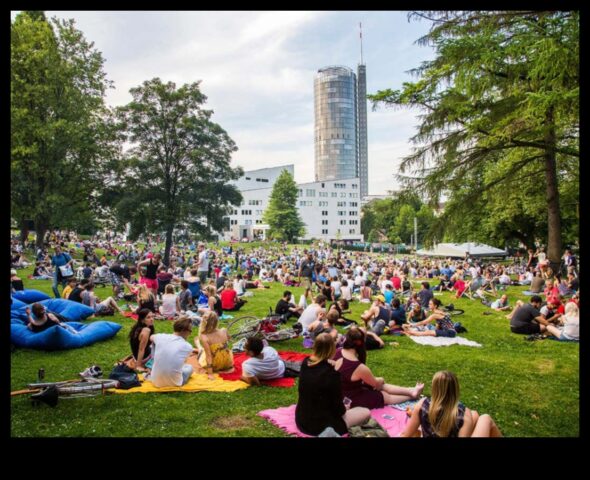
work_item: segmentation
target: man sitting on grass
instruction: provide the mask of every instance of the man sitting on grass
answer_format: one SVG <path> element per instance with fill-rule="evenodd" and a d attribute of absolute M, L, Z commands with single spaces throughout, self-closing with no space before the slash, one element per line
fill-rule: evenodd
<path fill-rule="evenodd" d="M 250 358 L 242 363 L 242 375 L 241 380 L 251 385 L 260 385 L 260 380 L 269 380 L 283 377 L 285 370 L 285 363 L 280 357 L 278 353 L 273 347 L 265 346 L 261 339 L 255 337 L 251 337 L 246 341 L 245 348 L 245 352 Z"/>

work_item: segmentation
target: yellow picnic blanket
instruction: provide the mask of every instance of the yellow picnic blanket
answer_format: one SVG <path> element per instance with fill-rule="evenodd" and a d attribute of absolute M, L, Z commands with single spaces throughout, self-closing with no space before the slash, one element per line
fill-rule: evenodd
<path fill-rule="evenodd" d="M 181 387 L 164 387 L 160 388 L 156 387 L 148 380 L 144 381 L 140 387 L 135 387 L 127 390 L 117 389 L 111 390 L 117 394 L 142 393 L 150 393 L 155 392 L 159 393 L 168 392 L 198 392 L 202 391 L 215 392 L 232 392 L 250 387 L 247 383 L 240 381 L 227 381 L 216 375 L 214 380 L 209 380 L 207 374 L 201 373 L 193 373 L 187 383 Z M 143 376 L 139 375 L 140 380 L 143 380 Z"/>

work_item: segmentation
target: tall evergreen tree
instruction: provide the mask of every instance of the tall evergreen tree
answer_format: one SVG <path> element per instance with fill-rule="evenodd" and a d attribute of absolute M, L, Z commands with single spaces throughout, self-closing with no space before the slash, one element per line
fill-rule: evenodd
<path fill-rule="evenodd" d="M 414 153 L 403 160 L 401 167 L 401 179 L 407 185 L 424 192 L 436 201 L 443 193 L 451 199 L 438 225 L 444 225 L 449 217 L 464 218 L 482 213 L 478 204 L 483 192 L 496 198 L 505 197 L 510 182 L 521 182 L 533 175 L 543 178 L 537 188 L 544 191 L 546 220 L 547 255 L 554 266 L 560 262 L 562 239 L 559 181 L 564 174 L 577 179 L 579 159 L 579 11 L 558 11 L 442 12 L 411 13 L 411 18 L 432 20 L 431 30 L 418 43 L 433 45 L 437 57 L 412 71 L 420 78 L 415 83 L 405 83 L 402 90 L 385 90 L 369 97 L 377 104 L 417 107 L 423 112 L 421 126 L 412 140 L 417 146 Z"/>
<path fill-rule="evenodd" d="M 269 234 L 270 238 L 292 242 L 297 238 L 303 236 L 305 232 L 305 225 L 300 216 L 297 209 L 297 198 L 298 188 L 292 176 L 287 170 L 283 170 L 274 184 L 271 194 L 269 204 L 263 215 L 263 221 L 270 225 Z"/>

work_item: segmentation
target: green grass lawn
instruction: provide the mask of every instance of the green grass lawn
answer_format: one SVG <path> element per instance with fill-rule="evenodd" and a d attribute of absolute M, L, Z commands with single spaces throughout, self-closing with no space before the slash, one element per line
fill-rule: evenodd
<path fill-rule="evenodd" d="M 447 369 L 456 373 L 460 379 L 462 401 L 470 408 L 492 415 L 504 435 L 510 437 L 570 437 L 579 435 L 579 345 L 548 340 L 527 343 L 522 335 L 511 334 L 505 314 L 482 315 L 489 309 L 478 302 L 466 299 L 452 300 L 447 292 L 441 297 L 444 304 L 453 301 L 456 307 L 465 309 L 466 313 L 457 318 L 469 331 L 462 336 L 483 344 L 482 348 L 458 346 L 436 347 L 420 346 L 406 337 L 385 336 L 386 346 L 382 351 L 369 351 L 367 363 L 374 373 L 397 385 L 413 386 L 417 380 L 426 383 L 425 394 L 429 395 L 432 376 L 438 370 Z M 282 431 L 256 415 L 260 410 L 291 405 L 297 401 L 297 388 L 252 387 L 233 393 L 181 393 L 114 395 L 63 400 L 53 409 L 45 405 L 33 407 L 27 395 L 11 397 L 11 419 L 12 437 L 72 437 L 284 437 Z M 124 325 L 116 337 L 81 349 L 53 352 L 18 349 L 11 354 L 11 391 L 26 388 L 26 384 L 35 381 L 38 369 L 44 367 L 48 382 L 69 379 L 90 365 L 97 364 L 108 372 L 115 361 L 129 354 L 128 334 L 133 320 L 116 315 L 104 319 Z M 265 315 L 275 305 L 285 287 L 275 284 L 268 290 L 256 290 L 238 315 Z M 27 288 L 35 288 L 51 295 L 51 282 L 27 280 L 32 268 L 18 271 Z M 304 351 L 301 339 L 274 344 L 280 350 Z M 528 300 L 521 292 L 524 287 L 509 287 L 508 293 L 512 306 L 517 298 Z M 156 332 L 172 332 L 171 322 L 160 321 L 155 324 Z M 350 318 L 357 319 L 367 306 L 353 303 Z M 111 294 L 111 289 L 96 287 L 96 293 L 101 299 Z M 298 300 L 303 288 L 291 288 Z M 400 346 L 388 345 L 395 340 Z"/>

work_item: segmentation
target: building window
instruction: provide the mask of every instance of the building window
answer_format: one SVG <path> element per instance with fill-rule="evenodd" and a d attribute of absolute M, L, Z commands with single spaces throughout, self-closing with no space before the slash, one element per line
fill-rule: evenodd
<path fill-rule="evenodd" d="M 341 192 L 340 194 L 340 198 L 346 198 L 346 192 Z"/>
<path fill-rule="evenodd" d="M 344 216 L 346 215 L 346 211 L 338 211 L 337 214 L 338 212 L 338 216 Z"/>
<path fill-rule="evenodd" d="M 328 220 L 322 220 L 322 225 L 328 225 Z"/>
<path fill-rule="evenodd" d="M 322 234 L 326 235 L 328 234 L 328 230 L 326 229 L 322 229 Z"/>
<path fill-rule="evenodd" d="M 262 220 L 256 220 L 255 223 L 258 224 L 262 224 Z"/>
<path fill-rule="evenodd" d="M 303 196 L 303 189 L 298 189 L 298 196 L 301 196 L 299 197 Z"/>
<path fill-rule="evenodd" d="M 245 225 L 252 225 L 252 220 L 248 219 L 246 220 L 245 221 Z"/>
<path fill-rule="evenodd" d="M 340 225 L 346 225 L 346 220 L 340 220 Z"/>
<path fill-rule="evenodd" d="M 356 202 L 350 202 L 350 207 L 358 207 L 358 203 Z"/>
<path fill-rule="evenodd" d="M 338 203 L 337 201 L 337 206 L 340 207 L 344 207 L 346 206 L 346 202 L 344 201 L 339 201 Z"/>
<path fill-rule="evenodd" d="M 358 198 L 358 194 L 356 193 L 349 193 L 349 197 L 352 198 Z"/>
<path fill-rule="evenodd" d="M 245 177 L 246 180 L 251 180 L 251 177 Z"/>
<path fill-rule="evenodd" d="M 324 188 L 325 188 L 325 183 L 321 183 L 321 187 Z"/>
<path fill-rule="evenodd" d="M 315 190 L 313 189 L 306 189 L 306 196 L 309 197 L 315 197 Z"/>
<path fill-rule="evenodd" d="M 349 225 L 358 225 L 358 220 L 349 220 Z"/>
<path fill-rule="evenodd" d="M 322 207 L 326 207 L 328 206 L 328 202 L 326 201 L 319 201 L 318 204 L 318 206 Z"/>
<path fill-rule="evenodd" d="M 352 188 L 354 189 L 358 188 L 358 184 L 352 184 Z"/>
<path fill-rule="evenodd" d="M 349 215 L 352 216 L 356 216 L 357 214 L 357 212 L 355 211 L 349 211 Z"/>
<path fill-rule="evenodd" d="M 331 192 L 331 197 L 335 198 L 336 196 L 337 198 L 337 192 Z"/>
<path fill-rule="evenodd" d="M 355 234 L 355 229 L 350 229 L 349 232 L 351 234 Z"/>
<path fill-rule="evenodd" d="M 322 216 L 328 216 L 328 211 L 322 211 Z"/>
<path fill-rule="evenodd" d="M 319 192 L 319 197 L 328 197 L 328 192 Z"/>

